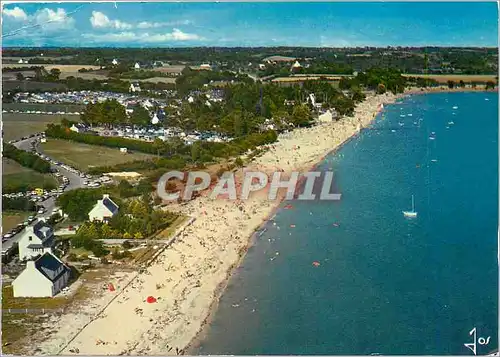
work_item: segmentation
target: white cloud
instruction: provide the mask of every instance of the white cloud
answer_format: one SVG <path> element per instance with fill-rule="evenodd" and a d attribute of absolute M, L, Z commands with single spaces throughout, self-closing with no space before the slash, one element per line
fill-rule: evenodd
<path fill-rule="evenodd" d="M 131 29 L 133 26 L 130 24 L 117 20 L 110 20 L 104 13 L 96 11 L 93 11 L 90 20 L 91 23 L 94 28 L 112 28 L 120 30 L 124 30 Z"/>
<path fill-rule="evenodd" d="M 25 13 L 22 9 L 17 7 L 6 11 L 8 9 L 3 9 L 3 13 L 7 15 L 5 19 L 18 20 L 18 21 L 6 21 L 5 24 L 3 36 L 6 37 L 10 37 L 14 36 L 18 38 L 21 37 L 34 41 L 39 38 L 42 42 L 48 36 L 53 36 L 54 32 L 66 30 L 65 34 L 74 28 L 75 20 L 62 8 L 53 9 L 45 8 L 40 9 L 34 13 L 30 14 Z M 17 22 L 22 20 L 22 25 Z"/>
<path fill-rule="evenodd" d="M 162 22 L 148 22 L 146 21 L 138 23 L 136 27 L 139 29 L 143 29 L 156 28 L 172 26 L 187 25 L 193 23 L 189 20 L 180 20 L 182 21 Z"/>
<path fill-rule="evenodd" d="M 155 28 L 162 27 L 163 25 L 162 23 L 158 23 L 144 22 L 140 22 L 137 26 L 137 28 L 142 29 Z"/>
<path fill-rule="evenodd" d="M 131 42 L 154 43 L 173 41 L 186 41 L 201 40 L 203 38 L 196 34 L 186 33 L 176 28 L 174 28 L 172 32 L 168 33 L 153 34 L 145 33 L 140 34 L 132 32 L 127 32 L 102 34 L 83 34 L 82 36 L 90 40 L 105 42 Z"/>
<path fill-rule="evenodd" d="M 17 7 L 16 7 L 12 9 L 3 9 L 3 14 L 8 17 L 17 20 L 22 21 L 26 21 L 28 18 L 27 14 L 21 8 Z"/>
<path fill-rule="evenodd" d="M 172 33 L 164 35 L 166 36 L 170 36 L 172 40 L 178 40 L 182 41 L 187 40 L 197 40 L 201 38 L 198 35 L 194 34 L 185 33 L 180 30 L 176 28 L 174 28 Z"/>
<path fill-rule="evenodd" d="M 45 8 L 37 11 L 33 16 L 35 23 L 39 25 L 43 28 L 47 30 L 57 30 L 68 29 L 73 27 L 75 22 L 73 18 L 69 17 L 64 9 L 59 8 L 55 11 L 49 8 Z"/>

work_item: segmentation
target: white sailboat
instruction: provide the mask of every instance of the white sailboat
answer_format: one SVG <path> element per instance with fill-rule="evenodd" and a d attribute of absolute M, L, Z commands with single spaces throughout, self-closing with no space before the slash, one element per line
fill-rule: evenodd
<path fill-rule="evenodd" d="M 412 194 L 412 210 L 410 211 L 403 211 L 404 216 L 407 217 L 412 218 L 417 217 L 417 213 L 414 208 L 414 197 Z"/>

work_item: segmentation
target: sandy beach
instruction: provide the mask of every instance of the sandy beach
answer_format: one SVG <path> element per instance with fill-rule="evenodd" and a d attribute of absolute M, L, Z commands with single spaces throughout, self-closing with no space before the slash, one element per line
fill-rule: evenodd
<path fill-rule="evenodd" d="M 139 355 L 174 355 L 186 350 L 209 321 L 210 313 L 216 308 L 217 302 L 233 269 L 237 266 L 247 250 L 254 232 L 273 212 L 278 205 L 279 201 L 269 201 L 264 194 L 258 194 L 245 201 L 212 200 L 204 195 L 175 209 L 197 219 L 183 231 L 172 245 L 161 253 L 156 261 L 143 273 L 122 276 L 114 292 L 104 291 L 105 297 L 97 298 L 88 306 L 51 322 L 54 333 L 38 345 L 37 354 L 73 354 L 77 348 L 79 354 L 104 355 L 130 354 Z M 278 142 L 270 146 L 269 150 L 255 160 L 247 169 L 271 172 L 282 169 L 286 172 L 310 169 L 327 154 L 338 147 L 374 119 L 381 104 L 393 103 L 399 96 L 386 94 L 379 96 L 370 96 L 357 106 L 354 117 L 305 129 L 300 129 L 280 136 Z M 147 296 L 157 297 L 156 303 L 146 303 Z"/>

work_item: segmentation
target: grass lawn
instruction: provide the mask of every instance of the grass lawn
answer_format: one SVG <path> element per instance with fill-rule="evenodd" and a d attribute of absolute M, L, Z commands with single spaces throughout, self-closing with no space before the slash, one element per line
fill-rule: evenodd
<path fill-rule="evenodd" d="M 30 135 L 34 133 L 40 132 L 46 129 L 47 124 L 54 123 L 59 123 L 65 117 L 70 120 L 79 120 L 79 116 L 71 115 L 60 115 L 38 114 L 7 113 L 6 113 L 3 113 L 3 137 L 5 141 L 8 141 Z"/>
<path fill-rule="evenodd" d="M 23 212 L 9 211 L 5 211 L 3 212 L 2 213 L 2 228 L 3 232 L 7 232 L 14 228 L 20 223 L 21 223 L 26 220 L 26 218 L 30 215 L 35 213 Z"/>
<path fill-rule="evenodd" d="M 10 159 L 2 158 L 2 185 L 4 192 L 12 192 L 20 190 L 27 187 L 38 188 L 36 187 L 45 188 L 56 188 L 58 184 L 56 178 L 49 174 L 42 174 L 22 166 Z"/>
<path fill-rule="evenodd" d="M 47 142 L 41 144 L 41 148 L 44 153 L 58 161 L 65 163 L 82 171 L 86 171 L 92 167 L 105 166 L 111 166 L 136 160 L 148 160 L 155 156 L 141 153 L 130 153 L 124 154 L 120 152 L 118 148 L 110 148 L 102 146 L 92 145 L 57 139 L 47 139 Z"/>

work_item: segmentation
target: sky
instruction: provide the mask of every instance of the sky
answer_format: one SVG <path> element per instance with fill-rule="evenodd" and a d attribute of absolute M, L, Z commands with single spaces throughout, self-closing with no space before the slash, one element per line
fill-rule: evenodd
<path fill-rule="evenodd" d="M 498 8 L 496 2 L 381 2 L 361 3 L 357 2 L 313 3 L 309 2 L 207 3 L 83 3 L 19 3 L 11 2 L 2 6 L 2 47 L 33 47 L 54 46 L 77 47 L 182 47 L 205 46 L 235 47 L 276 46 L 340 47 L 387 46 L 443 46 L 498 47 Z"/>

